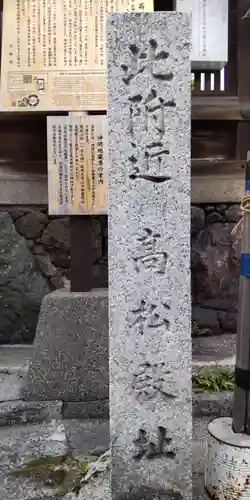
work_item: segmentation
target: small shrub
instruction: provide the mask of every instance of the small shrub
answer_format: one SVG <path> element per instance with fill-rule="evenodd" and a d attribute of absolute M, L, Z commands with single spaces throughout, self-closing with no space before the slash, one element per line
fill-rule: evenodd
<path fill-rule="evenodd" d="M 211 329 L 207 328 L 203 328 L 198 325 L 195 321 L 192 321 L 192 326 L 191 333 L 192 337 L 208 336 L 212 334 L 212 333 Z"/>
<path fill-rule="evenodd" d="M 234 373 L 230 372 L 230 370 L 224 367 L 214 367 L 216 368 L 206 369 L 202 370 L 199 374 L 193 377 L 193 389 L 197 392 L 203 392 L 207 391 L 212 392 L 229 391 L 233 391 L 235 386 L 235 380 Z"/>

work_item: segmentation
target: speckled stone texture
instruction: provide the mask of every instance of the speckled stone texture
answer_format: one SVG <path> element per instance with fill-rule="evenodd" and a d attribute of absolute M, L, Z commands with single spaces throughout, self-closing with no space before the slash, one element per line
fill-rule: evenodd
<path fill-rule="evenodd" d="M 108 23 L 108 87 L 109 97 L 108 116 L 109 138 L 109 246 L 110 354 L 110 400 L 112 455 L 112 500 L 171 499 L 191 499 L 191 439 L 192 435 L 191 380 L 190 277 L 190 22 L 188 14 L 159 12 L 151 14 L 111 14 Z"/>
<path fill-rule="evenodd" d="M 85 293 L 75 293 L 64 290 L 60 290 L 47 295 L 42 302 L 35 340 L 33 354 L 29 368 L 27 379 L 23 392 L 23 399 L 34 400 L 90 401 L 104 400 L 108 399 L 108 290 L 95 290 Z"/>

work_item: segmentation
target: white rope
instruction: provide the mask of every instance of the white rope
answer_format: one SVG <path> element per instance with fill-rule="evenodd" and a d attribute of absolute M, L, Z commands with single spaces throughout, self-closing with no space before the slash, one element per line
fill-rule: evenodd
<path fill-rule="evenodd" d="M 247 195 L 242 198 L 240 207 L 242 216 L 240 220 L 236 225 L 232 231 L 231 233 L 234 237 L 238 232 L 238 231 L 242 225 L 243 220 L 244 216 L 246 213 L 250 213 L 250 195 Z"/>

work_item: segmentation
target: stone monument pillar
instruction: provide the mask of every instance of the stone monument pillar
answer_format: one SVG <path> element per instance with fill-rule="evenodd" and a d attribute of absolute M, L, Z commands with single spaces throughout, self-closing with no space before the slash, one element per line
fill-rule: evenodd
<path fill-rule="evenodd" d="M 75 408 L 75 417 L 108 416 L 108 290 L 93 290 L 92 269 L 91 216 L 106 214 L 107 184 L 106 180 L 107 154 L 107 126 L 106 117 L 99 113 L 107 110 L 106 29 L 106 13 L 115 11 L 153 11 L 153 0 L 106 0 L 75 2 L 74 8 L 69 1 L 59 0 L 51 4 L 50 0 L 43 0 L 43 9 L 38 1 L 35 9 L 20 16 L 20 2 L 16 2 L 16 11 L 13 11 L 13 3 L 5 8 L 4 53 L 1 76 L 2 82 L 3 109 L 21 110 L 25 107 L 30 111 L 69 111 L 71 116 L 47 117 L 49 208 L 49 214 L 71 216 L 71 291 L 64 290 L 55 292 L 46 297 L 43 301 L 34 344 L 34 351 L 23 395 L 24 399 L 60 399 L 64 401 L 64 408 L 68 417 L 70 408 Z M 19 55 L 10 62 L 9 53 L 10 40 L 8 27 L 11 18 L 16 21 L 19 39 L 25 39 L 30 20 L 40 27 L 43 34 L 48 28 L 47 41 L 51 40 L 51 25 L 44 19 L 49 10 L 53 21 L 53 50 L 43 51 L 40 70 L 45 78 L 36 78 L 39 67 L 35 52 L 40 55 L 40 41 L 37 45 L 32 31 L 34 49 L 31 61 L 27 45 L 22 44 Z M 4 82 L 9 72 L 15 71 L 23 85 L 21 102 L 14 89 L 10 93 Z M 19 57 L 24 66 L 17 64 Z M 95 116 L 88 114 L 94 110 Z"/>
<path fill-rule="evenodd" d="M 112 450 L 112 500 L 192 499 L 191 467 L 192 409 L 191 402 L 190 247 L 190 19 L 188 14 L 162 12 L 153 13 L 111 14 L 108 23 L 108 66 L 109 218 L 109 328 L 110 350 L 110 423 Z"/>

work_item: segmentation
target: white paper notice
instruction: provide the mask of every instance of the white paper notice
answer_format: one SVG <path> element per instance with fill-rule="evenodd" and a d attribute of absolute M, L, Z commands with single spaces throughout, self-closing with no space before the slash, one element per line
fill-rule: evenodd
<path fill-rule="evenodd" d="M 107 135 L 107 120 L 105 115 L 85 116 L 87 115 L 72 114 L 71 116 L 57 117 L 47 117 L 47 126 L 48 166 L 48 186 L 49 214 L 54 215 L 102 214 L 107 212 L 107 194 L 108 190 L 107 167 L 108 160 Z"/>
<path fill-rule="evenodd" d="M 176 10 L 183 12 L 192 12 L 192 68 L 199 70 L 220 70 L 225 66 L 228 60 L 228 0 L 176 0 L 175 4 Z"/>

